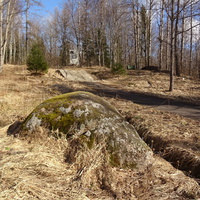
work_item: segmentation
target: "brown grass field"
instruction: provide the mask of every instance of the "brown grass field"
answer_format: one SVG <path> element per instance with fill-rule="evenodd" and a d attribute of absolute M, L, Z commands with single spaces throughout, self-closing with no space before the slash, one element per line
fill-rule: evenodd
<path fill-rule="evenodd" d="M 6 133 L 8 126 L 17 120 L 22 120 L 39 104 L 45 100 L 61 93 L 77 90 L 92 90 L 89 86 L 77 81 L 68 81 L 55 72 L 55 69 L 50 69 L 47 74 L 38 76 L 33 76 L 26 70 L 26 66 L 21 66 L 5 65 L 3 73 L 0 74 L 0 199 L 22 199 L 27 200 L 42 199 L 90 200 L 110 200 L 114 199 L 125 200 L 162 200 L 166 199 L 171 200 L 200 199 L 199 173 L 200 169 L 194 167 L 200 165 L 200 124 L 198 120 L 190 119 L 176 114 L 172 114 L 166 111 L 160 111 L 152 107 L 139 105 L 127 100 L 117 97 L 105 97 L 103 92 L 99 95 L 115 106 L 130 123 L 134 124 L 140 134 L 152 148 L 156 152 L 154 162 L 148 169 L 142 170 L 139 169 L 131 170 L 120 169 L 109 166 L 105 157 L 102 153 L 103 144 L 85 153 L 80 152 L 77 157 L 76 162 L 70 165 L 65 162 L 64 156 L 68 145 L 67 140 L 62 138 L 58 139 L 51 137 L 47 137 L 45 130 L 40 129 L 33 135 L 29 138 L 23 138 L 8 136 Z M 133 71 L 129 74 L 124 76 L 112 75 L 109 70 L 101 67 L 83 68 L 94 77 L 95 82 L 125 90 L 151 93 L 159 96 L 187 101 L 200 105 L 200 82 L 186 77 L 175 77 L 175 89 L 173 93 L 168 92 L 168 86 L 169 78 L 167 74 L 148 72 Z M 175 168 L 160 156 L 170 160 L 178 167 L 183 169 L 183 172 Z M 197 178 L 192 177 L 193 169 Z M 151 83 L 151 88 L 148 84 L 149 80 Z M 187 170 L 191 167 L 191 171 Z M 189 166 L 184 168 L 185 165 Z"/>

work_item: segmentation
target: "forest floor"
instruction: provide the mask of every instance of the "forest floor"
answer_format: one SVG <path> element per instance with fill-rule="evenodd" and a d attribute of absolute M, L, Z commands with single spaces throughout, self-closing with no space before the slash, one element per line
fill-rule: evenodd
<path fill-rule="evenodd" d="M 159 110 L 163 110 L 184 116 L 190 118 L 200 120 L 200 102 L 198 98 L 199 87 L 195 87 L 197 92 L 194 94 L 198 96 L 191 96 L 190 92 L 187 96 L 180 95 L 176 92 L 177 91 L 173 92 L 174 97 L 167 94 L 170 92 L 161 93 L 162 91 L 155 87 L 154 81 L 157 80 L 156 74 L 148 71 L 128 71 L 130 76 L 127 82 L 127 76 L 123 76 L 119 77 L 117 81 L 112 79 L 106 81 L 100 80 L 102 81 L 96 80 L 89 74 L 94 72 L 87 73 L 84 69 L 78 71 L 73 69 L 64 69 L 57 71 L 68 81 L 73 81 L 77 82 L 77 81 L 83 85 L 81 89 L 87 86 L 87 90 L 99 95 L 103 94 L 103 96 L 114 97 L 119 97 L 117 98 L 128 100 L 138 104 L 143 105 L 150 106 Z M 142 80 L 147 82 L 146 86 L 144 86 L 144 82 L 138 84 L 139 90 L 135 84 Z M 135 77 L 137 77 L 141 80 L 134 80 Z M 151 81 L 147 80 L 151 77 Z M 148 92 L 144 91 L 148 88 Z M 132 87 L 129 86 L 131 83 Z M 160 77 L 161 75 L 157 76 Z M 135 74 L 132 73 L 135 72 Z"/>
<path fill-rule="evenodd" d="M 0 76 L 0 167 L 0 199 L 116 199 L 196 199 L 200 198 L 200 187 L 195 183 L 200 181 L 200 128 L 199 117 L 200 95 L 200 82 L 187 77 L 175 77 L 175 87 L 173 92 L 168 92 L 169 82 L 169 75 L 164 73 L 156 73 L 148 71 L 128 71 L 128 74 L 121 76 L 112 74 L 109 69 L 101 67 L 77 68 L 66 68 L 66 70 L 74 70 L 78 72 L 74 74 L 84 74 L 83 79 L 68 80 L 55 71 L 58 69 L 50 69 L 47 75 L 33 76 L 26 70 L 26 66 L 18 66 L 6 65 L 3 72 Z M 117 108 L 117 109 L 127 120 L 135 126 L 141 136 L 155 152 L 159 161 L 153 166 L 154 170 L 144 173 L 125 171 L 114 169 L 106 173 L 111 173 L 116 179 L 124 180 L 123 184 L 127 191 L 123 191 L 118 195 L 116 191 L 120 189 L 113 182 L 112 189 L 98 188 L 94 183 L 94 187 L 85 191 L 83 182 L 79 183 L 71 183 L 69 187 L 64 188 L 63 184 L 68 183 L 73 173 L 73 169 L 68 167 L 67 177 L 63 170 L 67 168 L 65 162 L 60 162 L 63 158 L 63 150 L 67 146 L 60 141 L 48 141 L 41 140 L 36 142 L 22 141 L 20 139 L 6 136 L 6 130 L 8 125 L 18 120 L 22 120 L 39 104 L 45 100 L 59 94 L 77 90 L 89 91 L 101 96 Z M 177 107 L 168 112 L 169 106 L 173 104 L 178 107 L 177 102 L 182 107 L 187 106 L 186 114 Z M 164 158 L 183 171 L 187 176 L 160 158 L 160 156 Z M 125 180 L 129 185 L 136 185 L 132 188 L 124 185 Z M 85 175 L 84 177 L 86 182 L 90 179 Z M 146 97 L 152 97 L 146 103 Z M 191 193 L 191 186 L 195 191 Z M 113 175 L 118 173 L 119 177 Z M 80 73 L 80 69 L 85 72 Z M 172 113 L 175 109 L 177 113 Z M 89 77 L 85 78 L 87 73 Z M 191 175 L 194 179 L 189 178 Z"/>

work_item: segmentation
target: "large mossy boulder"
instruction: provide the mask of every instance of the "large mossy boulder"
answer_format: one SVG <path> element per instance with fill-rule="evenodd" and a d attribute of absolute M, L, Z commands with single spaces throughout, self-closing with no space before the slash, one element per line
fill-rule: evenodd
<path fill-rule="evenodd" d="M 47 129 L 51 132 L 55 131 L 60 133 L 66 137 L 70 141 L 77 141 L 70 144 L 77 145 L 83 145 L 90 149 L 103 142 L 106 146 L 106 150 L 109 154 L 109 161 L 112 165 L 124 168 L 134 168 L 144 166 L 148 164 L 152 157 L 152 151 L 139 136 L 133 126 L 126 122 L 113 106 L 101 98 L 88 92 L 79 92 L 81 91 L 60 95 L 45 101 L 34 109 L 32 113 L 23 121 L 18 129 L 19 136 L 28 132 L 34 134 L 38 127 L 43 127 Z"/>

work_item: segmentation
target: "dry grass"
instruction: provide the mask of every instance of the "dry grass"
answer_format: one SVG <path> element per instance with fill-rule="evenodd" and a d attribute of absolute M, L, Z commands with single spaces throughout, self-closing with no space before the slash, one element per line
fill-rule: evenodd
<path fill-rule="evenodd" d="M 57 88 L 62 80 L 57 78 L 50 74 L 45 75 L 37 77 L 33 76 L 26 70 L 26 66 L 18 66 L 6 65 L 4 71 L 0 75 L 0 116 L 1 114 L 0 121 L 0 127 L 11 123 L 26 116 L 39 104 L 45 100 L 55 95 L 59 94 Z M 51 79 L 48 77 L 51 76 Z"/>
<path fill-rule="evenodd" d="M 118 102 L 114 99 L 110 99 L 110 102 L 120 109 L 120 112 L 127 118 L 129 122 L 133 124 L 140 135 L 145 141 L 155 152 L 160 154 L 164 158 L 173 163 L 173 165 L 187 172 L 191 175 L 196 176 L 199 180 L 200 176 L 200 137 L 199 132 L 200 128 L 200 124 L 198 120 L 194 120 L 187 118 L 174 114 L 153 109 L 154 108 L 137 105 L 129 101 L 118 99 Z"/>
<path fill-rule="evenodd" d="M 198 184 L 194 181 L 187 177 L 181 172 L 173 168 L 170 164 L 158 157 L 155 157 L 155 162 L 144 171 L 140 170 L 124 170 L 110 167 L 107 162 L 106 152 L 103 144 L 98 146 L 90 151 L 82 150 L 76 154 L 76 161 L 72 164 L 65 163 L 65 150 L 69 148 L 67 140 L 60 139 L 56 139 L 52 137 L 48 137 L 42 129 L 38 130 L 32 138 L 14 138 L 5 136 L 6 127 L 0 130 L 0 135 L 1 139 L 0 143 L 1 155 L 0 165 L 1 173 L 0 199 L 75 199 L 107 199 L 140 199 L 144 200 L 155 199 L 187 199 L 196 198 L 200 192 Z"/>
<path fill-rule="evenodd" d="M 125 89 L 129 91 L 133 90 L 137 92 L 140 92 L 154 94 L 159 96 L 191 102 L 200 105 L 200 81 L 198 80 L 194 80 L 189 77 L 174 77 L 174 90 L 173 92 L 169 92 L 169 75 L 164 73 L 157 73 L 149 71 L 140 71 L 134 70 L 136 71 L 128 71 L 128 75 L 126 75 L 118 77 L 116 76 L 103 81 L 101 82 L 107 84 L 111 84 L 117 88 L 121 88 L 123 85 L 123 89 Z"/>
<path fill-rule="evenodd" d="M 66 139 L 56 139 L 53 137 L 49 137 L 47 131 L 41 128 L 36 132 L 30 136 L 25 138 L 16 138 L 6 135 L 7 125 L 18 119 L 26 117 L 33 109 L 37 105 L 46 99 L 58 94 L 63 91 L 68 91 L 82 88 L 81 84 L 64 82 L 62 78 L 57 76 L 52 69 L 49 74 L 39 77 L 32 76 L 26 71 L 25 66 L 6 66 L 2 75 L 0 73 L 0 121 L 0 146 L 0 199 L 32 199 L 46 199 L 93 200 L 113 200 L 111 199 L 137 200 L 192 199 L 196 199 L 200 198 L 200 187 L 194 180 L 186 176 L 180 171 L 175 169 L 168 163 L 159 157 L 155 156 L 155 160 L 149 168 L 145 170 L 125 170 L 109 167 L 107 155 L 103 143 L 90 151 L 83 149 L 78 152 L 75 156 L 75 160 L 72 164 L 65 162 L 67 151 L 69 152 L 71 147 Z M 198 142 L 199 138 L 197 129 L 198 125 L 195 120 L 190 120 L 177 116 L 134 104 L 130 102 L 118 99 L 106 98 L 110 103 L 115 105 L 126 117 L 129 114 L 137 116 L 137 120 L 147 126 L 158 135 L 162 133 L 164 138 L 169 135 L 181 141 L 190 139 Z M 180 130 L 175 120 L 181 121 L 182 126 L 181 130 L 187 130 L 188 134 L 182 134 L 178 131 L 173 130 Z M 157 125 L 158 119 L 162 119 L 162 125 Z"/>

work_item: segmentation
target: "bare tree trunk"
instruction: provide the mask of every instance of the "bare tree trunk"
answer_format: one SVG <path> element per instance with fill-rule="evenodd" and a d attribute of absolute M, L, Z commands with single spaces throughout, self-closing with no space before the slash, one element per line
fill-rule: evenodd
<path fill-rule="evenodd" d="M 178 0 L 177 3 L 177 7 L 175 21 L 174 37 L 174 55 L 175 63 L 176 75 L 179 76 L 180 76 L 180 68 L 179 64 L 178 49 L 178 26 L 179 20 L 180 4 L 180 0 Z"/>
<path fill-rule="evenodd" d="M 16 37 L 14 37 L 13 40 L 13 63 L 16 64 L 16 49 L 17 51 L 16 46 Z"/>
<path fill-rule="evenodd" d="M 160 17 L 159 32 L 159 66 L 160 70 L 163 69 L 163 24 L 164 10 L 162 0 L 161 2 L 161 6 Z"/>
<path fill-rule="evenodd" d="M 192 51 L 193 47 L 192 49 L 193 45 L 193 3 L 191 3 L 190 8 L 190 15 L 191 13 L 190 20 L 190 29 L 191 27 L 190 34 L 190 45 L 189 60 L 189 75 L 193 74 L 192 73 Z"/>
<path fill-rule="evenodd" d="M 25 43 L 26 41 L 25 46 L 25 55 L 27 58 L 28 54 L 28 38 L 29 40 L 28 33 L 28 13 L 30 4 L 29 0 L 26 0 L 26 7 L 25 20 L 26 18 L 25 27 L 25 32 L 26 36 Z"/>
<path fill-rule="evenodd" d="M 3 29 L 2 31 L 3 27 L 3 0 L 0 0 L 0 73 L 3 69 Z"/>
<path fill-rule="evenodd" d="M 170 84 L 169 91 L 173 91 L 174 87 L 174 60 L 173 62 L 174 58 L 173 55 L 174 51 L 174 47 L 173 49 L 174 43 L 174 0 L 172 0 L 171 3 L 171 27 L 170 25 L 171 30 L 170 33 L 171 31 L 170 40 Z"/>
<path fill-rule="evenodd" d="M 18 49 L 19 53 L 18 57 L 18 61 L 21 65 L 23 63 L 24 57 L 24 49 L 22 44 L 24 43 L 22 36 L 22 30 L 20 34 L 19 32 L 19 34 Z"/>
<path fill-rule="evenodd" d="M 166 25 L 167 23 L 166 31 L 166 35 L 165 50 L 165 69 L 170 71 L 170 47 L 171 49 L 170 44 L 170 37 L 171 39 L 170 35 L 171 31 L 170 30 L 170 20 L 168 15 L 167 18 Z"/>
<path fill-rule="evenodd" d="M 134 30 L 135 46 L 135 63 L 136 69 L 139 69 L 140 68 L 139 64 L 140 66 L 140 50 L 139 45 L 140 47 L 139 42 L 139 10 L 138 10 L 139 8 L 138 1 L 136 2 L 137 4 L 135 8 L 134 6 Z"/>
<path fill-rule="evenodd" d="M 149 66 L 151 61 L 151 56 L 152 40 L 152 12 L 154 4 L 154 0 L 150 0 L 149 3 L 149 7 L 148 20 L 148 24 L 147 39 L 147 66 Z"/>
<path fill-rule="evenodd" d="M 3 61 L 1 62 L 4 62 L 5 54 L 7 46 L 9 35 L 10 30 L 12 22 L 13 22 L 14 12 L 16 1 L 16 0 L 12 1 L 7 2 L 7 9 L 6 24 L 5 31 L 3 39 L 2 50 L 2 59 Z"/>
<path fill-rule="evenodd" d="M 180 71 L 182 71 L 184 63 L 184 49 L 185 37 L 184 39 L 185 35 L 184 33 L 185 25 L 185 20 L 184 16 L 185 18 L 184 12 L 183 10 L 182 21 L 182 27 L 181 40 L 180 55 Z"/>
<path fill-rule="evenodd" d="M 8 60 L 9 64 L 12 64 L 13 48 L 12 41 L 13 40 L 12 36 L 13 38 L 12 34 L 11 32 L 11 34 L 9 46 L 9 59 L 8 57 L 9 62 Z"/>
<path fill-rule="evenodd" d="M 198 64 L 197 62 L 198 70 L 198 77 L 200 80 L 200 38 L 199 38 L 198 42 L 197 46 L 198 45 L 197 50 L 197 54 Z M 200 35 L 200 31 L 199 29 L 199 33 Z"/>

